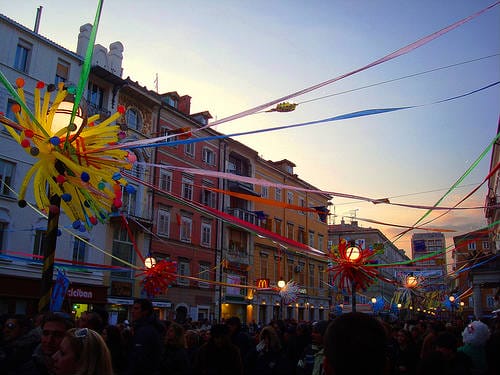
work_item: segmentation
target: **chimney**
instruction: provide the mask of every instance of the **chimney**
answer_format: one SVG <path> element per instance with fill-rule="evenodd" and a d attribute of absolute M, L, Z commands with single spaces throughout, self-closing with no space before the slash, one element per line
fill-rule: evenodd
<path fill-rule="evenodd" d="M 181 96 L 178 101 L 178 105 L 177 109 L 181 112 L 186 115 L 190 115 L 190 103 L 191 97 L 188 95 L 183 95 L 185 96 Z"/>
<path fill-rule="evenodd" d="M 35 23 L 34 28 L 34 32 L 38 34 L 39 30 L 40 23 L 42 11 L 43 6 L 40 6 L 37 10 Z"/>

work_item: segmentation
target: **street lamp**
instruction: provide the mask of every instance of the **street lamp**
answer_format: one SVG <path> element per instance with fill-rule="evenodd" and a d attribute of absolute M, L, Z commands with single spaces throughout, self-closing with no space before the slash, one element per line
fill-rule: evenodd
<path fill-rule="evenodd" d="M 352 263 L 356 263 L 360 260 L 361 256 L 361 252 L 359 248 L 356 246 L 350 245 L 346 250 L 346 258 Z M 352 313 L 356 312 L 356 284 L 354 279 L 355 278 L 351 279 L 351 286 L 352 292 L 351 290 L 352 306 Z"/>
<path fill-rule="evenodd" d="M 375 314 L 376 305 L 377 301 L 377 298 L 376 297 L 372 297 L 371 300 L 373 312 Z"/>
<path fill-rule="evenodd" d="M 453 317 L 454 313 L 455 297 L 452 295 L 450 295 L 449 298 L 448 297 L 451 307 L 451 317 Z"/>
<path fill-rule="evenodd" d="M 150 254 L 148 254 L 144 261 L 144 264 L 147 269 L 153 268 L 156 264 L 157 262 L 155 258 Z"/>
<path fill-rule="evenodd" d="M 284 317 L 284 313 L 283 309 L 284 309 L 283 303 L 283 299 L 280 295 L 280 317 L 282 321 Z M 278 288 L 281 290 L 285 287 L 286 283 L 284 279 L 282 278 L 280 278 L 277 283 Z"/>

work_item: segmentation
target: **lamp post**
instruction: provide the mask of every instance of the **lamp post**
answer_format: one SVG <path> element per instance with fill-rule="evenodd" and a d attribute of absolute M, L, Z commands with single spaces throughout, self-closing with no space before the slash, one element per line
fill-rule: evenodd
<path fill-rule="evenodd" d="M 455 296 L 451 295 L 450 295 L 448 299 L 449 299 L 450 304 L 451 308 L 451 316 L 453 319 L 454 315 L 454 310 L 455 300 Z"/>
<path fill-rule="evenodd" d="M 361 257 L 361 252 L 359 248 L 357 246 L 351 245 L 346 250 L 346 256 L 348 260 L 352 263 L 356 263 Z M 356 284 L 354 279 L 355 278 L 351 279 L 351 296 L 352 302 L 351 300 L 352 312 L 356 312 Z"/>
<path fill-rule="evenodd" d="M 371 300 L 373 312 L 375 314 L 377 299 L 376 297 L 372 297 Z"/>
<path fill-rule="evenodd" d="M 61 197 L 56 194 L 51 194 L 49 190 L 49 197 L 50 203 L 45 240 L 43 243 L 43 263 L 41 284 L 40 293 L 40 298 L 38 304 L 38 312 L 45 312 L 49 310 L 51 301 L 53 280 L 54 262 L 57 240 Z M 79 130 L 81 126 L 85 124 L 81 109 L 78 107 L 77 115 L 74 119 L 74 123 L 70 124 L 73 103 L 67 101 L 63 101 L 55 112 L 52 122 L 52 131 L 54 134 L 67 127 L 71 131 Z M 64 175 L 65 171 L 65 165 L 61 162 L 56 160 L 55 167 L 60 174 Z"/>
<path fill-rule="evenodd" d="M 283 299 L 280 295 L 280 319 L 283 320 L 284 318 L 284 313 L 283 309 L 284 309 L 283 303 Z M 277 285 L 280 290 L 284 288 L 286 284 L 285 280 L 282 278 L 280 278 L 277 283 Z"/>

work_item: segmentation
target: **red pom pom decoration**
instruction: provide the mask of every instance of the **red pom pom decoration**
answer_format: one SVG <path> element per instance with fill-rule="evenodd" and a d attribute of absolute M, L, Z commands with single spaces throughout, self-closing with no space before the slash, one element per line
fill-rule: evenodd
<path fill-rule="evenodd" d="M 153 297 L 165 293 L 168 287 L 177 277 L 176 273 L 177 271 L 177 263 L 173 261 L 160 260 L 156 265 L 150 268 L 145 269 L 145 271 L 137 276 L 144 276 L 140 283 L 143 289 L 149 297 Z"/>
<path fill-rule="evenodd" d="M 125 112 L 126 111 L 124 106 L 123 105 L 119 105 L 117 109 L 117 110 L 120 114 L 124 114 Z"/>
<path fill-rule="evenodd" d="M 43 89 L 45 87 L 45 83 L 42 81 L 38 81 L 36 85 L 36 88 L 41 89 Z"/>

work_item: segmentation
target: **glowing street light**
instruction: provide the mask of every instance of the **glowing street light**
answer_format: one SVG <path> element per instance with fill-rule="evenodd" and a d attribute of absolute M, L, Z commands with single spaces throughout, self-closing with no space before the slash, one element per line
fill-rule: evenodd
<path fill-rule="evenodd" d="M 346 258 L 352 263 L 357 263 L 361 258 L 361 250 L 356 246 L 349 246 L 346 250 Z M 351 295 L 352 301 L 352 312 L 356 312 L 356 287 L 354 277 L 351 281 L 352 297 Z"/>

